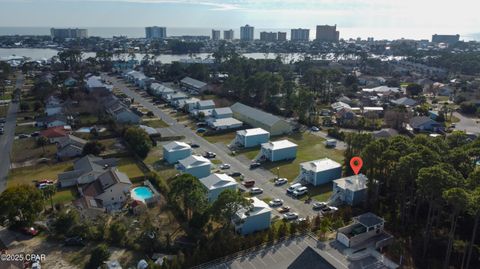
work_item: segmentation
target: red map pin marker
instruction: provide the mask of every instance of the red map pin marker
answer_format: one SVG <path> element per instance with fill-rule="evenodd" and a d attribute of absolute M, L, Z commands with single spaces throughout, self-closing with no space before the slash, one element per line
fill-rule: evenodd
<path fill-rule="evenodd" d="M 363 160 L 359 157 L 353 157 L 350 161 L 350 165 L 352 169 L 356 176 L 359 172 L 363 165 Z"/>

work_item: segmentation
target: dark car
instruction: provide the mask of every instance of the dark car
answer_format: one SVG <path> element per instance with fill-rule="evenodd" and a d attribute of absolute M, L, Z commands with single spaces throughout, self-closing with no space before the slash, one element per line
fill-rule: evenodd
<path fill-rule="evenodd" d="M 255 185 L 255 181 L 253 180 L 247 180 L 249 181 L 244 181 L 243 184 L 245 187 L 249 188 L 254 186 Z"/>
<path fill-rule="evenodd" d="M 64 242 L 66 246 L 85 246 L 85 245 L 84 241 L 82 237 L 69 237 L 71 238 L 66 238 Z"/>
<path fill-rule="evenodd" d="M 239 177 L 243 174 L 242 173 L 238 172 L 233 172 L 229 174 L 227 174 L 231 177 Z"/>
<path fill-rule="evenodd" d="M 250 165 L 250 169 L 254 169 L 260 167 L 261 165 L 261 163 L 257 162 L 252 162 Z"/>
<path fill-rule="evenodd" d="M 29 136 L 34 137 L 38 137 L 40 134 L 40 132 L 34 132 Z"/>
<path fill-rule="evenodd" d="M 205 152 L 204 156 L 203 157 L 211 159 L 209 158 L 215 158 L 216 156 L 216 154 L 212 152 Z"/>
<path fill-rule="evenodd" d="M 21 139 L 27 138 L 30 136 L 26 134 L 20 134 L 17 136 Z"/>
<path fill-rule="evenodd" d="M 195 131 L 198 133 L 205 133 L 207 130 L 204 128 L 199 128 Z"/>
<path fill-rule="evenodd" d="M 194 143 L 191 143 L 189 144 L 191 148 L 199 148 L 200 146 L 199 145 Z"/>
<path fill-rule="evenodd" d="M 23 234 L 32 236 L 36 236 L 39 232 L 38 230 L 33 227 L 22 227 L 20 230 Z"/>

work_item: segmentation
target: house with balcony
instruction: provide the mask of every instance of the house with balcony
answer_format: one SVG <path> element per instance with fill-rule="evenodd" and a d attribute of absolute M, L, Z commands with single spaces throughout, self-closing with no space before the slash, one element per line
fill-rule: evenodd
<path fill-rule="evenodd" d="M 355 248 L 363 244 L 364 244 L 378 236 L 381 236 L 384 232 L 384 228 L 385 220 L 382 218 L 372 213 L 368 212 L 353 218 L 353 223 L 344 227 L 338 229 L 336 235 L 336 240 L 346 247 L 349 248 Z"/>
<path fill-rule="evenodd" d="M 298 176 L 298 180 L 305 183 L 310 184 L 317 186 L 328 183 L 332 181 L 341 177 L 342 173 L 342 165 L 328 158 L 321 159 L 312 161 L 304 162 L 300 164 L 300 175 Z"/>
<path fill-rule="evenodd" d="M 209 176 L 212 164 L 211 161 L 201 156 L 193 155 L 190 156 L 184 159 L 179 160 L 179 162 L 176 166 L 176 169 L 182 173 L 187 174 L 189 174 L 198 178 L 201 178 Z"/>
<path fill-rule="evenodd" d="M 214 202 L 223 191 L 228 190 L 237 190 L 238 184 L 235 179 L 225 174 L 215 173 L 206 177 L 198 179 L 203 185 L 207 191 L 207 198 L 210 203 Z"/>
<path fill-rule="evenodd" d="M 232 220 L 236 232 L 242 235 L 246 235 L 250 234 L 254 232 L 265 230 L 270 228 L 272 210 L 267 203 L 261 200 L 256 197 L 249 198 L 251 203 L 249 206 L 242 208 L 235 214 Z"/>
<path fill-rule="evenodd" d="M 177 141 L 173 141 L 163 146 L 163 158 L 167 163 L 172 164 L 176 163 L 177 162 L 182 159 L 184 159 L 188 157 L 192 154 L 192 150 L 190 146 L 191 145 L 185 144 L 187 143 Z"/>
<path fill-rule="evenodd" d="M 353 206 L 360 204 L 367 198 L 368 188 L 367 184 L 368 180 L 367 176 L 360 174 L 351 176 L 337 179 L 333 181 L 333 193 L 330 199 L 331 203 L 336 201 Z"/>

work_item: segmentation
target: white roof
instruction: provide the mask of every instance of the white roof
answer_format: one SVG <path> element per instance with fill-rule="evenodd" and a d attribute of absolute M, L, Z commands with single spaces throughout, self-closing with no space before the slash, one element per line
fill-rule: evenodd
<path fill-rule="evenodd" d="M 234 118 L 223 118 L 219 119 L 215 119 L 212 123 L 213 126 L 216 127 L 227 126 L 240 125 L 244 124 L 242 122 Z"/>
<path fill-rule="evenodd" d="M 259 135 L 269 134 L 269 132 L 261 128 L 251 128 L 253 129 L 248 129 L 236 131 L 238 135 L 247 136 L 245 137 Z"/>
<path fill-rule="evenodd" d="M 215 106 L 215 104 L 213 100 L 200 100 L 202 101 L 198 101 L 198 106 Z"/>
<path fill-rule="evenodd" d="M 225 174 L 221 174 L 215 173 L 206 177 L 199 179 L 202 184 L 209 190 L 226 187 L 229 186 L 234 186 L 239 184 L 231 177 Z"/>
<path fill-rule="evenodd" d="M 335 169 L 340 167 L 341 169 L 341 164 L 338 163 L 328 158 L 322 158 L 324 159 L 313 160 L 315 161 L 304 162 L 300 164 L 300 166 L 307 170 L 315 172 L 327 171 L 328 170 Z"/>
<path fill-rule="evenodd" d="M 214 110 L 217 115 L 233 114 L 231 113 L 233 113 L 230 107 L 224 107 L 220 108 L 215 108 Z"/>
<path fill-rule="evenodd" d="M 340 188 L 349 190 L 354 191 L 362 190 L 367 188 L 367 183 L 368 179 L 365 175 L 361 174 L 357 175 L 351 176 L 350 177 L 346 177 L 334 180 L 334 181 Z"/>
<path fill-rule="evenodd" d="M 186 143 L 177 141 L 173 141 L 173 142 L 167 144 L 162 147 L 169 152 L 171 152 L 188 149 L 192 148 L 187 144 Z"/>
<path fill-rule="evenodd" d="M 204 87 L 208 84 L 206 83 L 189 77 L 185 77 L 185 78 L 181 80 L 181 82 L 195 88 L 199 89 Z"/>
<path fill-rule="evenodd" d="M 364 111 L 382 111 L 384 110 L 383 107 L 364 107 L 364 109 L 363 107 Z"/>
<path fill-rule="evenodd" d="M 189 169 L 194 167 L 198 167 L 207 165 L 211 165 L 211 161 L 201 156 L 192 155 L 188 157 L 179 161 L 179 162 L 185 169 Z"/>
<path fill-rule="evenodd" d="M 240 209 L 237 213 L 237 217 L 241 218 L 239 219 L 244 219 L 253 216 L 259 215 L 273 211 L 272 210 L 268 204 L 261 200 L 256 197 L 253 197 L 249 199 L 251 202 L 251 209 L 245 208 Z"/>
<path fill-rule="evenodd" d="M 288 148 L 297 147 L 297 144 L 294 143 L 289 141 L 290 140 L 281 140 L 277 141 L 272 141 L 265 143 L 261 144 L 262 148 L 270 149 L 272 150 L 276 150 Z"/>
<path fill-rule="evenodd" d="M 365 88 L 361 90 L 364 92 L 373 92 L 378 93 L 395 92 L 395 93 L 399 92 L 399 88 L 395 87 L 381 86 L 374 88 Z"/>
<path fill-rule="evenodd" d="M 330 106 L 335 110 L 339 110 L 343 108 L 350 109 L 351 109 L 351 106 L 343 102 L 338 102 L 334 103 Z"/>

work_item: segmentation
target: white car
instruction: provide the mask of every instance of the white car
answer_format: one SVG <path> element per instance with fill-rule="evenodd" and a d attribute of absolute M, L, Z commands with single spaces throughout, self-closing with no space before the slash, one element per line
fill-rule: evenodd
<path fill-rule="evenodd" d="M 276 178 L 274 182 L 275 186 L 279 186 L 287 183 L 289 181 L 285 178 L 278 178 L 277 180 Z"/>
<path fill-rule="evenodd" d="M 273 199 L 273 200 L 269 202 L 269 204 L 271 207 L 275 207 L 282 206 L 284 201 L 281 199 L 276 198 L 278 199 Z"/>
<path fill-rule="evenodd" d="M 259 194 L 263 193 L 263 189 L 256 187 L 254 187 L 250 189 L 250 194 L 255 195 L 255 194 Z"/>
<path fill-rule="evenodd" d="M 222 166 L 221 164 L 219 168 L 223 170 L 228 169 L 231 167 L 230 164 L 222 164 Z"/>
<path fill-rule="evenodd" d="M 336 207 L 330 206 L 328 206 L 326 207 L 321 210 L 322 214 L 336 213 L 334 212 L 338 211 L 338 208 Z"/>
<path fill-rule="evenodd" d="M 316 132 L 320 131 L 320 129 L 318 127 L 314 126 L 312 126 L 311 129 L 311 131 Z"/>
<path fill-rule="evenodd" d="M 324 208 L 328 207 L 327 203 L 325 202 L 314 202 L 313 205 L 313 209 L 316 210 L 322 210 Z"/>
<path fill-rule="evenodd" d="M 298 218 L 298 214 L 294 212 L 290 212 L 283 214 L 283 218 L 286 220 L 294 220 Z"/>

